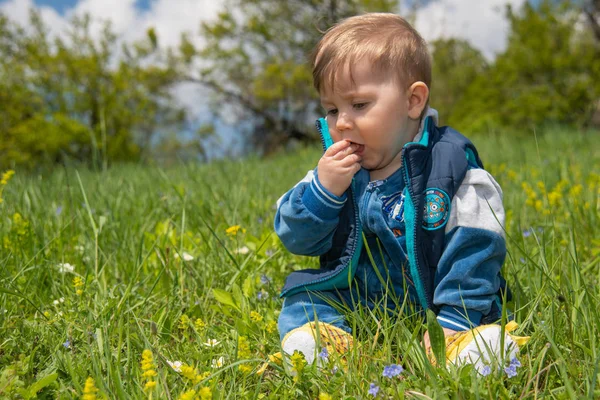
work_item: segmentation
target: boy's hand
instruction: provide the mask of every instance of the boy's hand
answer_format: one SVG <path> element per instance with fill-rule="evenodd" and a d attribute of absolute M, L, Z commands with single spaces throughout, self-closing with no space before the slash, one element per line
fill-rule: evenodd
<path fill-rule="evenodd" d="M 342 140 L 331 145 L 323 155 L 318 164 L 318 177 L 319 181 L 328 191 L 337 196 L 341 196 L 350 185 L 353 177 L 361 168 L 360 162 L 362 161 L 362 157 L 354 153 L 362 146 L 346 140 Z"/>
<path fill-rule="evenodd" d="M 424 335 L 423 343 L 425 348 L 426 352 L 428 352 L 431 346 L 429 335 L 427 330 Z M 457 333 L 457 331 L 447 328 L 442 328 L 444 333 L 444 336 L 447 337 L 451 336 Z"/>

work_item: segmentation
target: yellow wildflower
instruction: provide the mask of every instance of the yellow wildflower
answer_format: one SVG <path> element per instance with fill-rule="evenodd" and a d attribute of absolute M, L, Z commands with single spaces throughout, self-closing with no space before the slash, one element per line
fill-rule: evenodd
<path fill-rule="evenodd" d="M 73 279 L 73 285 L 76 289 L 77 288 L 84 286 L 84 282 L 82 278 L 78 276 Z"/>
<path fill-rule="evenodd" d="M 292 355 L 290 358 L 290 360 L 294 370 L 299 374 L 302 373 L 303 370 L 307 363 L 302 353 L 296 350 Z"/>
<path fill-rule="evenodd" d="M 195 367 L 190 366 L 185 364 L 181 366 L 181 374 L 185 377 L 192 381 L 195 381 L 197 376 Z"/>
<path fill-rule="evenodd" d="M 179 400 L 193 400 L 197 398 L 196 395 L 196 391 L 194 390 L 190 390 L 188 391 L 183 393 L 179 396 Z"/>
<path fill-rule="evenodd" d="M 150 390 L 155 388 L 156 386 L 156 381 L 151 380 L 147 382 L 144 387 L 145 390 Z"/>
<path fill-rule="evenodd" d="M 583 190 L 583 186 L 580 184 L 578 184 L 570 188 L 569 192 L 569 196 L 576 198 L 576 197 L 580 196 Z"/>
<path fill-rule="evenodd" d="M 5 185 L 6 185 L 15 172 L 14 170 L 7 170 L 7 171 L 3 173 L 2 178 L 0 182 L 0 185 L 4 186 Z"/>
<path fill-rule="evenodd" d="M 242 336 L 239 336 L 238 341 L 238 358 L 248 358 L 251 356 L 251 352 L 249 343 L 246 337 Z"/>
<path fill-rule="evenodd" d="M 236 236 L 239 231 L 240 231 L 245 234 L 246 230 L 239 225 L 233 225 L 235 226 L 230 226 L 230 227 L 226 229 L 226 234 L 229 236 Z"/>
<path fill-rule="evenodd" d="M 332 397 L 328 394 L 324 392 L 321 392 L 319 395 L 319 400 L 332 400 Z"/>
<path fill-rule="evenodd" d="M 204 387 L 200 389 L 199 394 L 201 400 L 207 400 L 212 398 L 212 392 L 210 388 L 208 387 Z"/>
<path fill-rule="evenodd" d="M 239 369 L 242 373 L 249 374 L 252 370 L 253 368 L 249 365 L 245 364 L 241 364 L 239 367 Z"/>
<path fill-rule="evenodd" d="M 271 334 L 277 331 L 277 322 L 273 321 L 269 321 L 266 326 L 265 328 L 267 332 L 267 333 Z"/>
<path fill-rule="evenodd" d="M 157 375 L 155 370 L 155 366 L 153 360 L 153 356 L 151 350 L 145 349 L 142 354 L 141 368 L 143 372 L 142 377 L 147 380 L 147 381 L 144 387 L 145 390 L 150 390 L 156 387 L 156 382 L 151 378 Z"/>
<path fill-rule="evenodd" d="M 96 393 L 98 392 L 98 388 L 95 386 L 95 382 L 93 378 L 92 377 L 88 377 L 86 381 L 84 386 L 82 399 L 85 400 L 96 400 Z"/>
<path fill-rule="evenodd" d="M 189 317 L 185 314 L 183 314 L 180 318 L 180 329 L 182 330 L 186 330 L 188 327 L 190 323 L 190 321 Z"/>
<path fill-rule="evenodd" d="M 562 193 L 558 191 L 553 191 L 549 193 L 548 194 L 548 200 L 550 205 L 553 206 L 558 206 L 560 203 L 561 198 L 562 200 Z"/>
<path fill-rule="evenodd" d="M 203 329 L 206 325 L 204 321 L 200 318 L 197 318 L 194 323 L 195 328 L 199 331 Z"/>
<path fill-rule="evenodd" d="M 263 320 L 263 316 L 259 313 L 255 311 L 251 311 L 250 315 L 250 319 L 255 322 L 260 322 Z"/>
<path fill-rule="evenodd" d="M 516 181 L 517 177 L 517 173 L 514 171 L 509 169 L 507 172 L 507 176 L 509 180 Z"/>

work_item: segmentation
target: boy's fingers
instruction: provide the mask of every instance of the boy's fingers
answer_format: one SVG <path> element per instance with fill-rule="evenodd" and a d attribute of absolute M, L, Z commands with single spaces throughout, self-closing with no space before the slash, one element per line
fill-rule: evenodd
<path fill-rule="evenodd" d="M 350 147 L 353 144 L 349 141 L 345 140 L 342 140 L 337 142 L 332 145 L 326 150 L 325 155 L 331 157 L 337 154 L 343 150 Z"/>

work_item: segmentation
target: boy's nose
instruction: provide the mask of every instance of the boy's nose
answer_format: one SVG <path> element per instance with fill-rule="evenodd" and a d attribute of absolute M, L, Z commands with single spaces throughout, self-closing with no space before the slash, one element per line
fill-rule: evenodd
<path fill-rule="evenodd" d="M 352 124 L 351 120 L 346 113 L 340 113 L 336 121 L 336 130 L 339 132 L 343 132 L 341 131 L 352 129 Z"/>

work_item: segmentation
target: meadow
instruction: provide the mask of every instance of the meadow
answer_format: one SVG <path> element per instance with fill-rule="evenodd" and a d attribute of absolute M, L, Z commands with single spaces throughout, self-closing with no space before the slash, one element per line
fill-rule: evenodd
<path fill-rule="evenodd" d="M 503 271 L 515 297 L 509 305 L 519 325 L 518 334 L 531 336 L 530 342 L 522 349 L 516 374 L 499 369 L 484 377 L 469 367 L 432 367 L 419 343 L 426 326 L 415 315 L 400 315 L 397 319 L 360 309 L 351 319 L 360 346 L 348 353 L 345 365 L 333 355 L 321 369 L 296 363 L 297 375 L 289 376 L 274 358 L 263 375 L 255 373 L 280 347 L 276 323 L 282 301 L 278 295 L 285 277 L 291 270 L 317 266 L 317 260 L 289 254 L 272 230 L 276 200 L 316 164 L 321 150 L 316 147 L 262 159 L 253 158 L 164 168 L 136 165 L 117 165 L 103 171 L 61 166 L 43 174 L 17 170 L 12 178 L 5 174 L 0 193 L 0 398 L 169 399 L 257 398 L 262 399 L 325 399 L 412 398 L 416 399 L 575 398 L 600 399 L 600 149 L 598 132 L 551 130 L 516 137 L 492 133 L 473 137 L 484 163 L 502 186 L 507 213 L 506 234 L 509 253 Z M 383 376 L 385 366 L 402 365 L 402 372 L 394 377 Z"/>

